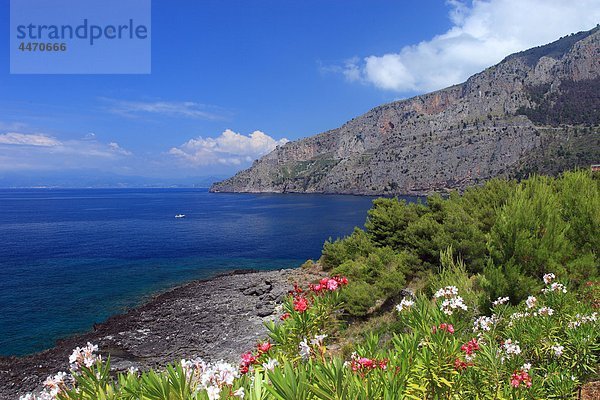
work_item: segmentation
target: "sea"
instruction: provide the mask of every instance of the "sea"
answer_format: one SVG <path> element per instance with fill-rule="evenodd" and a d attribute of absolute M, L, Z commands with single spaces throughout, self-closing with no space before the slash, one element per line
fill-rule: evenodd
<path fill-rule="evenodd" d="M 265 270 L 296 267 L 308 259 L 319 259 L 324 241 L 349 235 L 355 227 L 362 227 L 374 198 L 363 196 L 303 194 L 210 194 L 207 189 L 0 189 L 0 355 L 25 355 L 52 347 L 57 339 L 92 329 L 93 324 L 140 304 L 156 293 L 195 279 L 204 279 L 236 269 Z M 175 214 L 184 214 L 185 218 L 175 218 Z"/>

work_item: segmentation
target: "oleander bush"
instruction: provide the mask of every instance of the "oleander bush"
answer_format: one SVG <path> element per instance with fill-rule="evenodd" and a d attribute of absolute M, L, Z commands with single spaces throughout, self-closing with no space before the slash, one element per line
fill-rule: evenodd
<path fill-rule="evenodd" d="M 326 278 L 304 290 L 296 286 L 285 301 L 278 321 L 268 323 L 269 339 L 257 345 L 255 350 L 242 355 L 239 367 L 223 362 L 207 363 L 200 359 L 185 360 L 156 371 L 111 374 L 109 361 L 96 355 L 97 347 L 91 344 L 74 350 L 69 373 L 60 373 L 44 381 L 46 389 L 39 395 L 27 394 L 20 399 L 149 399 L 299 399 L 573 399 L 579 386 L 598 373 L 598 358 L 600 354 L 600 325 L 596 316 L 598 282 L 589 282 L 584 292 L 573 293 L 551 273 L 544 275 L 542 289 L 528 296 L 527 301 L 513 306 L 507 297 L 496 299 L 484 316 L 472 311 L 477 308 L 477 297 L 462 292 L 476 289 L 464 284 L 464 265 L 448 260 L 449 252 L 443 256 L 447 265 L 438 280 L 450 284 L 439 288 L 431 295 L 422 293 L 413 298 L 405 297 L 395 306 L 396 331 L 388 341 L 371 334 L 355 347 L 354 352 L 346 359 L 328 350 L 327 345 L 337 331 L 341 295 L 346 289 L 347 279 L 340 277 Z M 461 289 L 452 283 L 462 283 Z"/>

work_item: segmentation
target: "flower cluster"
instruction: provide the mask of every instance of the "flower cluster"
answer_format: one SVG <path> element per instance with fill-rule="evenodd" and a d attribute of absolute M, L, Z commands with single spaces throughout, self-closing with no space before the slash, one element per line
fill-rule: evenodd
<path fill-rule="evenodd" d="M 440 306 L 440 310 L 442 311 L 447 315 L 452 315 L 454 311 L 458 309 L 467 310 L 467 306 L 465 305 L 462 297 L 458 295 L 458 288 L 455 286 L 447 286 L 438 290 L 434 295 L 435 298 L 444 298 Z"/>
<path fill-rule="evenodd" d="M 310 290 L 317 294 L 320 294 L 327 291 L 333 291 L 337 290 L 340 286 L 344 286 L 348 284 L 348 278 L 336 276 L 331 278 L 325 277 L 320 280 L 318 284 L 310 284 L 309 287 Z"/>
<path fill-rule="evenodd" d="M 503 342 L 502 344 L 502 348 L 507 356 L 509 357 L 513 355 L 517 355 L 521 353 L 521 349 L 518 341 L 514 341 L 514 343 L 510 338 Z"/>
<path fill-rule="evenodd" d="M 395 306 L 398 312 L 402 312 L 403 310 L 411 308 L 415 303 L 413 300 L 407 298 L 403 298 L 399 304 Z"/>
<path fill-rule="evenodd" d="M 532 384 L 531 377 L 528 373 L 528 372 L 522 369 L 522 370 L 515 371 L 511 376 L 511 381 L 510 383 L 512 387 L 517 388 L 521 385 L 525 385 L 528 389 Z"/>
<path fill-rule="evenodd" d="M 535 312 L 534 315 L 539 316 L 550 316 L 554 314 L 554 310 L 552 308 L 544 306 L 544 307 L 539 308 L 538 311 Z"/>
<path fill-rule="evenodd" d="M 285 313 L 284 313 L 278 318 L 282 321 L 284 321 L 290 317 L 291 317 L 291 314 L 287 312 Z"/>
<path fill-rule="evenodd" d="M 473 331 L 476 332 L 485 331 L 483 332 L 488 332 L 490 331 L 492 327 L 497 321 L 497 317 L 494 313 L 491 317 L 483 316 L 478 317 L 474 322 L 474 326 Z"/>
<path fill-rule="evenodd" d="M 455 363 L 454 361 L 454 366 L 456 370 L 461 371 L 465 370 L 468 367 L 473 365 L 473 363 L 461 360 L 460 358 L 456 358 Z"/>
<path fill-rule="evenodd" d="M 597 312 L 594 312 L 593 314 L 587 315 L 576 314 L 575 318 L 574 320 L 569 322 L 568 327 L 572 329 L 580 326 L 587 323 L 596 322 L 597 320 Z"/>
<path fill-rule="evenodd" d="M 471 361 L 474 357 L 475 356 L 475 352 L 479 350 L 480 349 L 479 344 L 476 338 L 472 338 L 468 343 L 462 345 L 461 348 L 461 352 L 462 350 L 465 354 L 465 358 L 467 361 Z"/>
<path fill-rule="evenodd" d="M 268 353 L 273 346 L 270 342 L 265 342 L 257 344 L 257 350 L 256 354 L 249 352 L 242 354 L 240 364 L 239 371 L 242 375 L 248 373 L 253 365 L 260 364 L 260 357 L 264 354 Z"/>
<path fill-rule="evenodd" d="M 563 293 L 567 293 L 567 289 L 566 288 L 563 284 L 555 282 L 554 282 L 547 288 L 542 289 L 542 292 L 545 293 L 556 292 Z"/>
<path fill-rule="evenodd" d="M 550 284 L 556 277 L 554 273 L 548 273 L 543 276 L 543 280 L 546 285 Z"/>
<path fill-rule="evenodd" d="M 77 346 L 73 351 L 69 358 L 69 361 L 71 365 L 71 369 L 77 371 L 83 366 L 89 368 L 93 366 L 97 361 L 101 361 L 101 356 L 94 354 L 98 350 L 98 346 L 92 344 L 88 342 L 86 346 L 81 348 Z"/>
<path fill-rule="evenodd" d="M 446 286 L 446 287 L 439 289 L 434 295 L 435 298 L 450 298 L 458 296 L 458 288 L 455 286 Z"/>
<path fill-rule="evenodd" d="M 249 352 L 242 354 L 239 369 L 241 374 L 245 374 L 249 372 L 250 368 L 251 367 L 256 364 L 258 364 L 258 359 L 252 352 Z"/>
<path fill-rule="evenodd" d="M 299 296 L 294 298 L 293 302 L 294 310 L 300 313 L 301 313 L 305 312 L 308 308 L 309 304 L 307 298 L 306 298 L 302 296 Z"/>
<path fill-rule="evenodd" d="M 364 357 L 360 357 L 357 353 L 352 353 L 350 361 L 346 364 L 350 367 L 353 372 L 357 372 L 364 376 L 368 372 L 372 370 L 376 369 L 387 370 L 388 359 L 382 359 L 380 360 L 376 359 L 372 359 Z"/>
<path fill-rule="evenodd" d="M 508 297 L 498 297 L 493 303 L 492 301 L 492 305 L 495 306 L 501 305 L 506 303 L 509 302 L 510 298 Z"/>
<path fill-rule="evenodd" d="M 267 361 L 262 364 L 262 366 L 265 370 L 272 371 L 276 368 L 275 367 L 279 365 L 279 363 L 277 359 L 269 358 Z"/>
<path fill-rule="evenodd" d="M 69 376 L 64 372 L 60 372 L 55 375 L 47 377 L 43 384 L 45 391 L 49 394 L 54 398 L 62 391 L 66 388 L 67 383 L 66 382 Z"/>
<path fill-rule="evenodd" d="M 463 371 L 468 367 L 473 365 L 472 361 L 477 353 L 474 353 L 480 349 L 479 344 L 476 338 L 474 338 L 469 341 L 461 346 L 461 351 L 465 352 L 465 361 L 463 361 L 459 358 L 456 358 L 454 365 L 455 369 L 459 371 Z"/>
<path fill-rule="evenodd" d="M 439 331 L 444 331 L 449 333 L 452 334 L 455 332 L 454 328 L 452 324 L 442 323 L 438 326 L 433 326 L 432 329 L 432 333 L 437 333 L 439 329 Z"/>
<path fill-rule="evenodd" d="M 98 350 L 98 346 L 88 342 L 86 346 L 75 348 L 69 358 L 71 370 L 71 374 L 63 372 L 58 372 L 57 374 L 47 377 L 43 383 L 44 389 L 37 395 L 30 393 L 20 396 L 19 400 L 51 400 L 56 399 L 58 395 L 69 388 L 69 382 L 73 383 L 73 375 L 82 368 L 91 368 L 97 362 L 101 361 L 101 356 L 94 354 Z"/>
<path fill-rule="evenodd" d="M 302 359 L 307 360 L 310 358 L 311 352 L 312 350 L 308 343 L 306 338 L 304 338 L 299 344 L 299 354 Z"/>
<path fill-rule="evenodd" d="M 345 277 L 336 276 L 331 278 L 325 277 L 321 279 L 319 283 L 315 284 L 309 284 L 309 290 L 314 294 L 318 296 L 327 292 L 332 292 L 338 290 L 339 288 L 348 284 L 348 279 Z M 294 284 L 294 289 L 290 293 L 293 297 L 293 303 L 294 311 L 301 313 L 305 312 L 309 308 L 310 304 L 308 297 L 305 296 L 302 289 L 296 284 Z M 287 313 L 281 316 L 280 319 L 284 320 L 291 316 Z"/>
<path fill-rule="evenodd" d="M 508 324 L 509 327 L 512 327 L 517 320 L 520 319 L 529 317 L 532 315 L 528 312 L 516 312 L 511 315 L 510 316 L 510 320 Z"/>
<path fill-rule="evenodd" d="M 315 346 L 320 347 L 324 346 L 324 339 L 329 335 L 323 334 L 320 335 L 315 335 L 315 336 L 313 339 L 312 338 L 310 343 Z"/>
<path fill-rule="evenodd" d="M 526 300 L 526 305 L 528 309 L 530 309 L 534 308 L 537 302 L 537 298 L 533 296 L 530 295 Z"/>
<path fill-rule="evenodd" d="M 199 358 L 192 360 L 181 359 L 181 365 L 187 376 L 202 389 L 206 390 L 209 400 L 214 400 L 219 399 L 222 389 L 226 386 L 232 386 L 235 380 L 239 375 L 235 367 L 228 363 L 222 361 L 212 364 L 208 364 Z"/>
<path fill-rule="evenodd" d="M 562 356 L 564 350 L 564 346 L 561 345 L 557 343 L 555 343 L 551 348 L 551 349 L 554 353 L 555 357 L 559 357 Z"/>

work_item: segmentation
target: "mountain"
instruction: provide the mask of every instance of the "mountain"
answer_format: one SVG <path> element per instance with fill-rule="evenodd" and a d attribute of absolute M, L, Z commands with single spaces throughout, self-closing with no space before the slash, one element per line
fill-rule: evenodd
<path fill-rule="evenodd" d="M 423 194 L 463 188 L 497 176 L 522 177 L 534 172 L 553 174 L 575 167 L 587 167 L 600 161 L 600 26 L 591 30 L 564 37 L 552 43 L 510 55 L 498 64 L 470 77 L 466 82 L 431 93 L 379 106 L 335 129 L 280 146 L 231 178 L 214 184 L 210 189 L 215 192 L 288 192 L 378 194 Z"/>
<path fill-rule="evenodd" d="M 0 188 L 166 188 L 170 187 L 195 188 L 207 188 L 214 182 L 224 177 L 220 176 L 189 176 L 173 178 L 157 178 L 138 176 L 129 176 L 91 169 L 76 169 L 72 170 L 44 171 L 20 171 L 0 172 Z"/>

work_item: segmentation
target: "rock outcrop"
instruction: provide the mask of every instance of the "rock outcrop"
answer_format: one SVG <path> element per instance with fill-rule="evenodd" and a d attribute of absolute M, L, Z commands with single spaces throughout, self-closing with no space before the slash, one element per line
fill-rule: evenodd
<path fill-rule="evenodd" d="M 600 162 L 600 27 L 571 35 L 550 44 L 511 55 L 497 65 L 471 77 L 464 83 L 428 94 L 379 106 L 336 129 L 283 145 L 258 160 L 248 169 L 212 186 L 212 192 L 294 192 L 372 194 L 421 194 L 464 188 L 497 176 L 519 177 L 532 172 L 553 173 L 566 169 Z"/>

